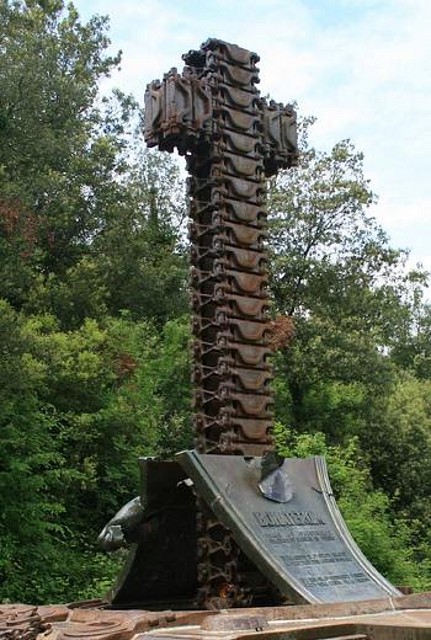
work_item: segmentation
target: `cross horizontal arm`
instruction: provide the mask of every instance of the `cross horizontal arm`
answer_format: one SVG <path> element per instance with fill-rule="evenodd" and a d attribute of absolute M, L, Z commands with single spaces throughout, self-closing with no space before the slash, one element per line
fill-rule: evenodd
<path fill-rule="evenodd" d="M 216 121 L 224 121 L 229 129 L 242 131 L 243 144 L 247 144 L 250 136 L 260 139 L 264 169 L 267 176 L 273 175 L 280 169 L 287 168 L 297 163 L 296 114 L 292 106 L 262 99 L 254 85 L 258 82 L 257 55 L 237 46 L 215 40 L 208 40 L 199 51 L 191 51 L 182 57 L 188 63 L 181 75 L 174 66 L 161 80 L 155 80 L 148 85 L 145 95 L 145 113 L 144 136 L 149 147 L 158 146 L 161 150 L 172 151 L 176 147 L 181 155 L 194 150 L 197 144 L 216 142 Z M 220 100 L 220 90 L 229 100 Z M 226 58 L 219 52 L 225 52 Z"/>
<path fill-rule="evenodd" d="M 210 137 L 210 121 L 212 110 L 212 104 L 209 88 L 193 73 L 179 75 L 176 68 L 172 68 L 164 77 L 162 82 L 155 80 L 148 85 L 145 95 L 145 114 L 144 137 L 146 142 L 149 147 L 159 146 L 160 150 L 171 151 L 176 147 L 181 154 L 191 151 L 199 138 Z"/>

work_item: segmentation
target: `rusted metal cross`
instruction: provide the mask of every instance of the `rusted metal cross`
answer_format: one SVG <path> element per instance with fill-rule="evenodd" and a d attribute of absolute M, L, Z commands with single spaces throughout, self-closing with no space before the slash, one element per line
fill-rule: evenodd
<path fill-rule="evenodd" d="M 202 452 L 261 455 L 271 442 L 269 434 L 272 422 L 268 336 L 266 276 L 266 255 L 264 247 L 266 212 L 264 206 L 265 177 L 297 163 L 296 115 L 293 108 L 261 98 L 256 86 L 258 81 L 257 55 L 243 48 L 211 38 L 198 49 L 182 56 L 186 64 L 181 76 L 174 67 L 163 78 L 148 85 L 145 102 L 145 139 L 148 144 L 170 152 L 175 148 L 186 157 L 189 173 L 191 264 L 194 346 L 194 418 L 197 449 Z"/>

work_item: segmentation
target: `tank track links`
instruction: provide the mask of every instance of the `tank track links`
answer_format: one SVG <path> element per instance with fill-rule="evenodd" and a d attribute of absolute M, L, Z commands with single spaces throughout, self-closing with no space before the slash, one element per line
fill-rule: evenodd
<path fill-rule="evenodd" d="M 266 259 L 263 244 L 265 238 L 264 179 L 262 108 L 256 84 L 258 80 L 257 55 L 217 40 L 210 40 L 203 44 L 201 50 L 184 55 L 187 64 L 202 64 L 202 74 L 211 92 L 213 111 L 212 139 L 210 145 L 204 145 L 201 152 L 188 156 L 190 212 L 191 265 L 193 347 L 194 417 L 197 450 L 206 453 L 260 455 L 272 442 L 269 432 L 272 422 L 270 381 L 272 377 L 267 336 L 268 326 L 266 314 L 268 306 Z M 199 73 L 199 67 L 192 66 L 192 73 Z"/>
<path fill-rule="evenodd" d="M 190 212 L 191 267 L 193 351 L 194 417 L 197 450 L 203 453 L 261 455 L 272 441 L 269 433 L 272 421 L 270 383 L 272 375 L 268 361 L 267 322 L 266 312 L 268 307 L 266 260 L 263 244 L 265 238 L 264 175 L 261 102 L 255 85 L 258 81 L 257 56 L 251 52 L 210 39 L 199 51 L 183 56 L 192 73 L 199 74 L 200 68 L 211 91 L 213 110 L 212 142 L 202 148 L 202 152 L 188 156 Z M 244 580 L 240 570 L 240 550 L 227 529 L 220 524 L 203 502 L 198 500 L 198 606 L 206 608 L 220 608 L 251 605 L 253 598 L 248 580 Z"/>

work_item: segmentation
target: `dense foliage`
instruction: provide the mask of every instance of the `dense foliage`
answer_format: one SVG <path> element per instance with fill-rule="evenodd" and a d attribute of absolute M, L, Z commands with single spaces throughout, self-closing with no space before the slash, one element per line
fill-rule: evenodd
<path fill-rule="evenodd" d="M 191 445 L 186 258 L 184 235 L 185 204 L 178 166 L 170 156 L 144 151 L 140 130 L 142 113 L 135 99 L 117 92 L 101 98 L 97 84 L 117 67 L 121 56 L 108 56 L 107 19 L 96 17 L 84 25 L 71 4 L 66 8 L 61 0 L 0 0 L 0 353 L 0 601 L 66 601 L 103 594 L 117 568 L 118 560 L 95 550 L 96 534 L 113 513 L 138 491 L 137 457 L 146 454 L 166 456 Z M 418 588 L 431 587 L 429 488 L 431 481 L 431 311 L 421 295 L 427 278 L 420 271 L 406 272 L 405 253 L 394 248 L 367 208 L 376 199 L 363 175 L 363 158 L 348 141 L 342 141 L 329 152 L 318 152 L 308 142 L 309 121 L 303 123 L 301 166 L 281 176 L 269 186 L 271 268 L 270 272 L 275 316 L 293 319 L 295 333 L 287 345 L 280 339 L 274 357 L 278 447 L 287 455 L 326 454 L 340 506 L 356 539 L 373 562 L 391 580 Z"/>

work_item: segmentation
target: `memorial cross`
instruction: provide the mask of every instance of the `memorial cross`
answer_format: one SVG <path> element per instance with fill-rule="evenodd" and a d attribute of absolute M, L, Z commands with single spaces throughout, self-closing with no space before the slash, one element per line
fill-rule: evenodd
<path fill-rule="evenodd" d="M 401 595 L 368 562 L 350 536 L 337 508 L 323 458 L 277 460 L 275 454 L 259 457 L 270 444 L 271 406 L 266 281 L 264 178 L 296 163 L 297 153 L 295 114 L 293 108 L 260 98 L 258 90 L 257 54 L 212 38 L 184 56 L 186 66 L 182 75 L 172 68 L 161 81 L 151 82 L 146 91 L 145 137 L 149 146 L 171 151 L 176 147 L 187 159 L 189 178 L 194 354 L 196 449 L 179 453 L 174 461 L 141 459 L 142 499 L 133 501 L 110 522 L 113 527 L 128 526 L 138 505 L 142 508 L 142 522 L 128 534 L 139 540 L 111 601 L 116 605 L 169 602 L 183 610 L 189 598 L 193 607 L 216 609 L 287 602 L 340 602 L 387 598 Z"/>
<path fill-rule="evenodd" d="M 149 84 L 146 91 L 144 136 L 148 146 L 170 151 L 176 147 L 186 158 L 190 177 L 188 181 L 191 251 L 191 276 L 194 341 L 193 345 L 194 417 L 197 450 L 201 452 L 261 455 L 271 442 L 270 431 L 272 421 L 268 335 L 266 255 L 263 244 L 267 214 L 264 207 L 265 177 L 297 163 L 296 116 L 293 108 L 261 98 L 256 86 L 258 82 L 257 55 L 243 48 L 210 38 L 198 49 L 183 55 L 186 65 L 181 75 L 173 67 L 162 79 Z"/>

